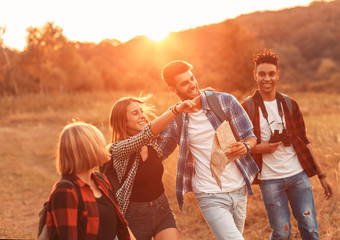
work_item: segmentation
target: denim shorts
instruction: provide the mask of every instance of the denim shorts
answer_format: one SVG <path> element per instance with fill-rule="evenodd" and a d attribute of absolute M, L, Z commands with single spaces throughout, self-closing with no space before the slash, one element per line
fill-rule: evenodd
<path fill-rule="evenodd" d="M 170 207 L 169 202 L 167 197 L 164 192 L 160 197 L 151 202 L 130 202 L 125 216 L 128 222 L 129 227 L 132 232 L 137 240 L 148 240 L 156 236 L 160 232 L 165 229 L 170 228 L 177 228 L 174 216 Z"/>

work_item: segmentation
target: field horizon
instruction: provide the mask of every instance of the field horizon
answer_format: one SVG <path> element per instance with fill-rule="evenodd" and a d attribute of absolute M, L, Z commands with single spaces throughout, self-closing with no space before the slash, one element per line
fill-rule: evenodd
<path fill-rule="evenodd" d="M 0 239 L 35 239 L 38 225 L 38 213 L 43 204 L 47 200 L 53 184 L 60 178 L 55 169 L 55 154 L 58 136 L 64 125 L 73 119 L 77 119 L 94 124 L 102 131 L 109 144 L 110 138 L 110 130 L 108 126 L 108 118 L 113 102 L 123 96 L 139 96 L 139 92 L 95 92 L 70 94 L 42 96 L 36 95 L 26 95 L 19 97 L 0 97 L 0 177 L 2 181 L 0 199 Z M 320 239 L 332 239 L 339 240 L 340 232 L 339 228 L 340 220 L 339 180 L 340 166 L 340 97 L 335 93 L 297 92 L 285 92 L 297 100 L 305 119 L 308 137 L 312 144 L 314 152 L 333 187 L 334 195 L 331 200 L 324 200 L 322 196 L 323 191 L 317 177 L 311 178 L 319 225 Z M 192 193 L 186 194 L 183 212 L 178 209 L 175 193 L 175 183 L 177 150 L 164 163 L 164 174 L 163 179 L 165 190 L 176 218 L 182 240 L 201 239 L 214 239 L 213 235 L 202 216 Z M 247 215 L 244 234 L 246 240 L 268 239 L 271 231 L 268 222 L 258 186 L 253 184 L 255 196 L 248 196 Z M 149 101 L 156 109 L 155 114 L 159 115 L 176 102 L 178 98 L 170 93 L 156 92 Z M 292 230 L 291 239 L 300 239 L 299 233 L 295 219 L 291 216 Z M 246 95 L 235 92 L 236 97 L 241 101 Z"/>

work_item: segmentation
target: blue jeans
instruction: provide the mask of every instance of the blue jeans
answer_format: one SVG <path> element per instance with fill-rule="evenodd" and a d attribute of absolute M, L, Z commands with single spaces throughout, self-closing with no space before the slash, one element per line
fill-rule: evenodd
<path fill-rule="evenodd" d="M 288 202 L 289 201 L 293 214 L 298 223 L 298 226 L 302 239 L 319 239 L 318 226 L 311 182 L 305 172 L 303 170 L 302 172 L 293 176 L 286 178 L 271 180 L 261 180 L 260 186 L 262 197 L 264 203 L 271 228 L 272 228 L 271 239 L 289 239 L 291 233 L 290 212 Z"/>
<path fill-rule="evenodd" d="M 238 239 L 242 240 L 244 239 L 242 235 L 244 228 L 246 215 L 247 193 L 245 186 L 240 189 L 232 192 L 226 193 L 195 193 L 196 200 L 199 206 L 206 221 L 210 227 L 214 235 L 217 240 L 229 239 L 238 240 Z"/>

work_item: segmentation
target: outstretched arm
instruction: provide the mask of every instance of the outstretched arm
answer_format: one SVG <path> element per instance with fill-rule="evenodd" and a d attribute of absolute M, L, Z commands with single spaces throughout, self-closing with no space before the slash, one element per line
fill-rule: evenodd
<path fill-rule="evenodd" d="M 189 112 L 197 112 L 197 108 L 196 110 L 195 107 L 198 101 L 200 101 L 201 95 L 198 96 L 191 100 L 187 100 L 180 102 L 174 106 L 173 106 L 171 111 L 168 111 L 163 114 L 157 118 L 151 121 L 151 125 L 150 128 L 151 132 L 155 135 L 159 134 L 170 122 L 174 119 L 177 114 L 184 112 L 188 113 Z"/>

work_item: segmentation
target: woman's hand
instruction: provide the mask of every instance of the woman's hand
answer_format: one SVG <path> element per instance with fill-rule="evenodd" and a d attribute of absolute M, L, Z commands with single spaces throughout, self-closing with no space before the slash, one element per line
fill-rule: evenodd
<path fill-rule="evenodd" d="M 202 95 L 199 95 L 194 98 L 194 99 L 182 101 L 178 103 L 174 106 L 175 111 L 177 111 L 179 113 L 183 112 L 186 113 L 193 112 L 197 112 L 200 110 L 196 108 L 200 100 L 201 96 Z"/>

